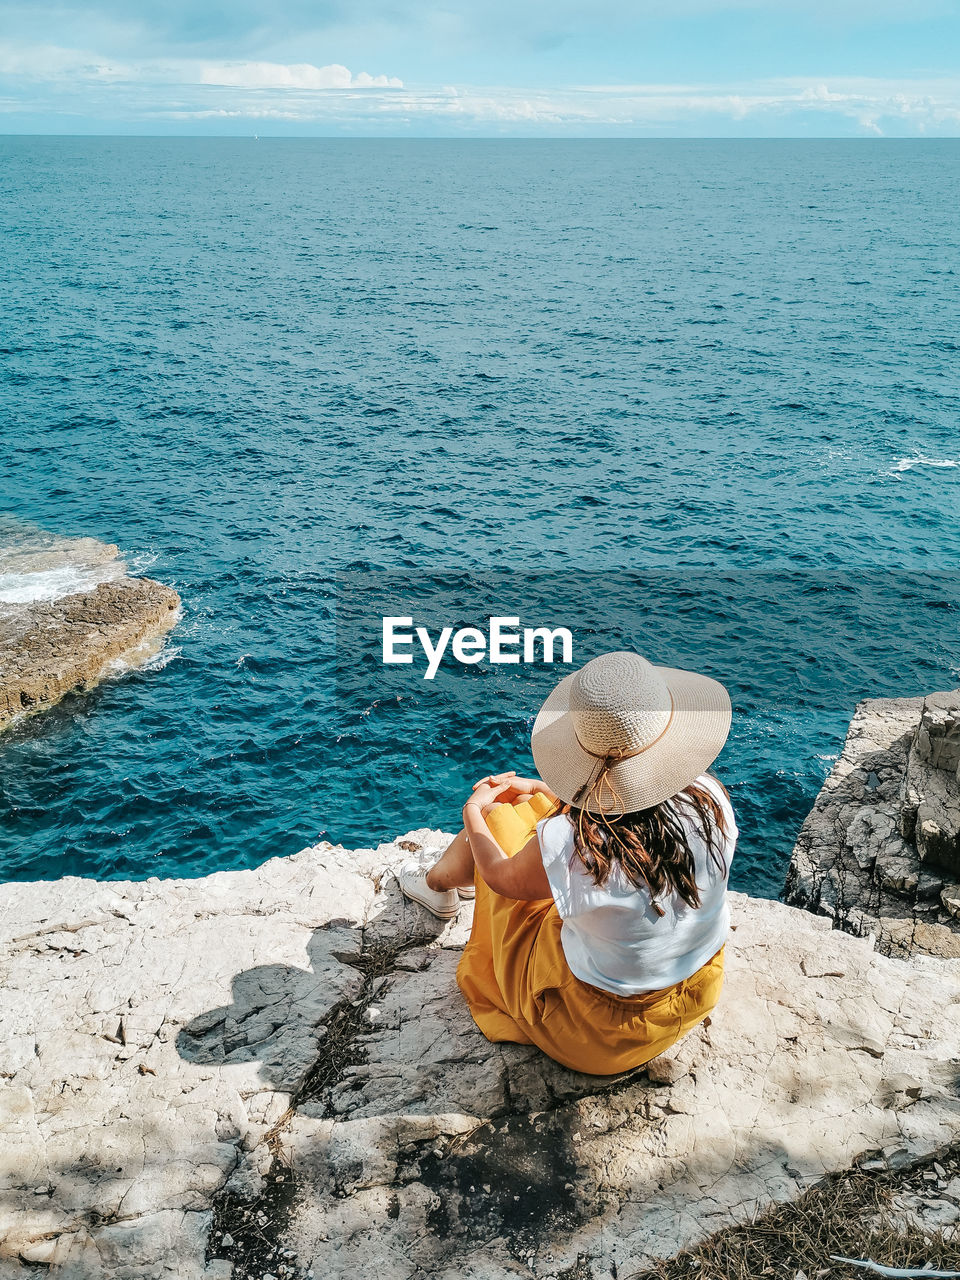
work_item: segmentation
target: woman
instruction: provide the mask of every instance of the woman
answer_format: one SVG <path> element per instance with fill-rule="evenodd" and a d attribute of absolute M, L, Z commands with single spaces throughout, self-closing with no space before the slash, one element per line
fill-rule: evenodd
<path fill-rule="evenodd" d="M 723 981 L 723 947 L 729 924 L 725 890 L 738 830 L 725 788 L 706 771 L 730 732 L 731 706 L 724 686 L 703 675 L 653 665 L 637 654 L 622 652 L 600 656 L 560 682 L 537 715 L 530 746 L 542 781 L 501 774 L 478 782 L 463 809 L 464 829 L 429 871 L 409 862 L 399 872 L 402 891 L 441 918 L 452 918 L 475 885 L 476 903 L 472 929 L 456 977 L 477 1024 L 489 1040 L 536 1044 L 554 1059 L 578 1071 L 609 1076 L 641 1065 L 666 1050 L 712 1010 Z"/>

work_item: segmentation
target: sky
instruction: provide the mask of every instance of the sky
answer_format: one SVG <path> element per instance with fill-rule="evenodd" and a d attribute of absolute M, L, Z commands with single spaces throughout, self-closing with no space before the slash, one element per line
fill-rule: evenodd
<path fill-rule="evenodd" d="M 960 0 L 444 0 L 99 0 L 81 5 L 70 0 L 0 0 L 0 133 L 190 134 L 326 136 L 933 137 L 960 136 Z"/>

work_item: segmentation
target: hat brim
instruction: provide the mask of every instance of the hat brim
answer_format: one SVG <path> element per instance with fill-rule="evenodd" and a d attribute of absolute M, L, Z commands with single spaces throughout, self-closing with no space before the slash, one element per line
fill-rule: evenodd
<path fill-rule="evenodd" d="M 701 775 L 717 757 L 728 736 L 732 718 L 731 700 L 724 686 L 710 677 L 680 669 L 656 667 L 672 694 L 673 712 L 666 731 L 648 749 L 613 766 L 606 775 L 611 787 L 603 790 L 602 805 L 589 805 L 591 811 L 619 814 L 650 808 L 674 796 Z M 561 681 L 545 701 L 535 721 L 531 737 L 532 753 L 539 775 L 562 801 L 570 804 L 599 773 L 600 761 L 580 746 L 570 712 L 570 691 L 576 672 Z M 611 788 L 620 798 L 620 804 L 610 792 Z"/>

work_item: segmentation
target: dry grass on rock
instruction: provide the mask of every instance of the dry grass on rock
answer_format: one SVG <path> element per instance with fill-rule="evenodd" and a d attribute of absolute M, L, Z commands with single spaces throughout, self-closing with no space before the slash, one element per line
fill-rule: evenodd
<path fill-rule="evenodd" d="M 831 1256 L 871 1260 L 889 1267 L 937 1271 L 960 1271 L 960 1150 L 958 1146 L 949 1154 L 907 1171 L 872 1173 L 856 1170 L 833 1177 L 810 1189 L 799 1200 L 767 1210 L 751 1224 L 724 1229 L 698 1247 L 631 1278 L 637 1280 L 733 1280 L 851 1280 L 877 1273 L 831 1260 Z"/>

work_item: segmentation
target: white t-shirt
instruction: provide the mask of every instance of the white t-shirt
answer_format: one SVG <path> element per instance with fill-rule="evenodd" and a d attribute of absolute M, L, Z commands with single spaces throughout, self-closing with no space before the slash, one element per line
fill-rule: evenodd
<path fill-rule="evenodd" d="M 574 852 L 574 825 L 564 813 L 542 819 L 536 826 L 544 866 L 562 922 L 561 943 L 571 971 L 583 981 L 617 995 L 627 996 L 666 988 L 691 976 L 723 946 L 730 925 L 726 898 L 727 878 L 738 832 L 731 805 L 717 781 L 704 774 L 696 782 L 715 796 L 722 809 L 726 830 L 722 845 L 726 872 L 722 872 L 709 854 L 693 810 L 681 803 L 676 806 L 693 855 L 701 905 L 691 909 L 675 892 L 658 899 L 664 915 L 655 914 L 647 887 L 635 888 L 615 861 L 605 884 L 598 886 Z"/>

